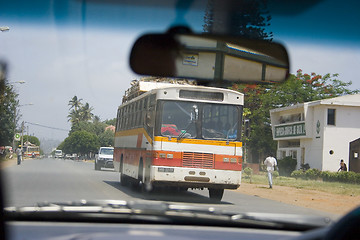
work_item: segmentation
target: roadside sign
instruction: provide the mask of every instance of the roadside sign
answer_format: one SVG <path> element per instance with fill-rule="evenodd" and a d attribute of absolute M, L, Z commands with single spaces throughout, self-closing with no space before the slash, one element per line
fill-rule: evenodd
<path fill-rule="evenodd" d="M 20 141 L 20 133 L 16 133 L 14 137 L 15 142 L 16 141 Z"/>

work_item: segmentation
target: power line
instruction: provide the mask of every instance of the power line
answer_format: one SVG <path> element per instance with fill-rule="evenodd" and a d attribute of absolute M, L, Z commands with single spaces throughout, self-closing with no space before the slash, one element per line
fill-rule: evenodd
<path fill-rule="evenodd" d="M 33 125 L 38 126 L 51 129 L 55 130 L 64 131 L 68 132 L 70 130 L 66 129 L 59 128 L 47 126 L 35 123 L 28 122 L 24 122 L 31 125 Z"/>

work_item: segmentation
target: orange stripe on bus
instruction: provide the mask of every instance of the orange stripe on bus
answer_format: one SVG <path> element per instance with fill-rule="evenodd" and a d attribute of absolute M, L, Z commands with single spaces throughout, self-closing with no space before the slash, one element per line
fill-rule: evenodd
<path fill-rule="evenodd" d="M 153 144 L 153 140 L 152 139 L 148 134 L 144 128 L 136 128 L 138 129 L 133 129 L 129 130 L 119 131 L 115 133 L 115 137 L 132 136 L 142 134 L 144 135 L 150 144 Z"/>

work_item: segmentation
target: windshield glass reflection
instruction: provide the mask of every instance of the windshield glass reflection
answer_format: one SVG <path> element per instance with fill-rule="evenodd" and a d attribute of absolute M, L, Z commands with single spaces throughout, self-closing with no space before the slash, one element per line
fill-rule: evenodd
<path fill-rule="evenodd" d="M 237 124 L 239 120 L 239 109 L 234 106 L 215 104 L 205 104 L 203 111 L 202 132 L 203 138 L 207 139 L 212 138 L 227 139 L 237 139 Z"/>
<path fill-rule="evenodd" d="M 162 117 L 161 134 L 164 136 L 178 137 L 179 136 L 187 138 L 196 138 L 195 117 L 194 108 L 195 104 L 191 102 L 182 102 L 170 101 L 164 103 L 163 108 Z"/>
<path fill-rule="evenodd" d="M 215 104 L 207 104 L 188 102 L 167 101 L 169 102 L 164 102 L 162 109 L 161 135 L 165 136 L 187 138 L 220 139 L 226 140 L 231 139 L 233 140 L 238 138 L 239 108 L 231 105 Z M 198 116 L 201 116 L 200 120 Z"/>

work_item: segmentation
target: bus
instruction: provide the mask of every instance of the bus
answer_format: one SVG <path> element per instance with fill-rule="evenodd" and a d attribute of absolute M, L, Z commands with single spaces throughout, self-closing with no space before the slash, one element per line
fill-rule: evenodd
<path fill-rule="evenodd" d="M 23 157 L 39 157 L 40 155 L 40 147 L 30 143 L 25 143 L 23 147 L 22 148 L 23 153 Z"/>
<path fill-rule="evenodd" d="M 135 94 L 133 99 L 128 98 L 118 108 L 114 145 L 114 165 L 115 171 L 120 173 L 120 183 L 124 185 L 129 183 L 138 184 L 147 191 L 159 186 L 166 187 L 174 187 L 185 190 L 192 188 L 208 189 L 210 199 L 220 201 L 225 189 L 237 189 L 241 184 L 242 154 L 241 129 L 244 97 L 242 93 L 227 89 L 200 86 L 180 85 L 153 89 L 141 94 Z"/>

